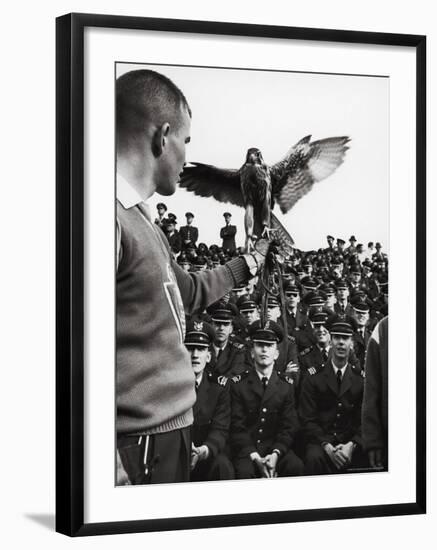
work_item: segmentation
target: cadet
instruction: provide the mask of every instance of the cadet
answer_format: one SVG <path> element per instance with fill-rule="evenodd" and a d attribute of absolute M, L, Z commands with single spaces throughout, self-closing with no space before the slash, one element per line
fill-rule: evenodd
<path fill-rule="evenodd" d="M 300 353 L 299 360 L 302 375 L 302 379 L 309 375 L 314 375 L 323 369 L 328 360 L 331 344 L 330 334 L 326 326 L 328 315 L 324 312 L 313 314 L 311 320 L 316 342 L 313 346 L 308 347 L 304 351 Z"/>
<path fill-rule="evenodd" d="M 368 327 L 369 323 L 369 305 L 363 301 L 357 301 L 353 303 L 353 315 L 356 325 L 353 338 L 354 340 L 354 349 L 361 366 L 364 367 L 367 346 L 371 335 L 371 332 Z"/>
<path fill-rule="evenodd" d="M 227 378 L 243 373 L 248 366 L 245 360 L 245 346 L 241 343 L 231 340 L 231 335 L 233 331 L 233 322 L 236 313 L 235 306 L 220 301 L 212 306 L 207 310 L 211 318 L 212 324 L 215 329 L 215 336 L 213 346 L 213 354 L 210 368 L 219 379 L 223 383 Z"/>
<path fill-rule="evenodd" d="M 289 377 L 293 379 L 296 386 L 299 382 L 300 372 L 299 368 L 297 347 L 295 338 L 288 334 L 284 334 L 284 337 L 278 345 L 279 355 L 275 362 L 275 369 L 281 372 L 285 372 Z M 267 314 L 268 320 L 273 321 L 279 324 L 283 330 L 283 326 L 280 307 L 278 300 L 273 296 L 269 296 L 267 299 Z"/>
<path fill-rule="evenodd" d="M 334 305 L 334 312 L 338 315 L 340 315 L 344 317 L 353 315 L 353 310 L 349 302 L 349 288 L 347 283 L 342 278 L 335 283 L 336 289 L 336 293 L 337 301 Z"/>
<path fill-rule="evenodd" d="M 229 212 L 225 212 L 223 215 L 225 219 L 225 226 L 221 228 L 220 233 L 220 237 L 222 240 L 222 247 L 224 251 L 232 255 L 236 252 L 236 246 L 235 237 L 237 230 L 236 226 L 230 224 L 231 219 L 231 215 Z"/>
<path fill-rule="evenodd" d="M 336 473 L 350 467 L 359 467 L 366 463 L 361 444 L 361 410 L 364 382 L 364 372 L 361 368 L 350 363 L 350 354 L 353 347 L 353 330 L 351 324 L 337 317 L 330 327 L 331 339 L 331 355 L 325 367 L 316 374 L 305 378 L 301 389 L 299 410 L 306 442 L 305 457 L 306 472 L 310 474 Z"/>
<path fill-rule="evenodd" d="M 179 231 L 180 239 L 181 237 L 181 242 L 182 250 L 185 250 L 188 246 L 193 245 L 195 246 L 198 239 L 198 228 L 191 225 L 195 216 L 191 212 L 187 212 L 185 215 L 187 224 L 181 227 Z"/>
<path fill-rule="evenodd" d="M 213 374 L 205 371 L 205 366 L 211 359 L 211 348 L 215 335 L 213 327 L 204 321 L 193 321 L 188 324 L 185 340 L 185 344 L 191 356 L 191 362 L 195 377 L 196 401 L 193 408 L 194 422 L 192 428 L 191 481 L 206 481 L 228 479 L 234 479 L 234 474 L 232 464 L 224 452 L 229 434 L 230 420 L 230 395 L 228 386 L 219 384 Z"/>
<path fill-rule="evenodd" d="M 249 329 L 252 346 L 251 352 L 255 367 L 231 381 L 231 447 L 236 475 L 238 479 L 299 475 L 303 473 L 303 464 L 291 448 L 299 426 L 295 405 L 293 380 L 276 372 L 273 367 L 278 354 L 278 343 L 283 339 L 283 331 L 277 323 L 268 320 L 264 327 L 258 320 Z"/>

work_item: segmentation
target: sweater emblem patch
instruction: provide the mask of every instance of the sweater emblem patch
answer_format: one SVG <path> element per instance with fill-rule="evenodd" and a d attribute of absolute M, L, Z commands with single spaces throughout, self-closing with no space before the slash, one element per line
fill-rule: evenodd
<path fill-rule="evenodd" d="M 169 280 L 164 282 L 164 290 L 178 330 L 180 338 L 180 342 L 183 343 L 185 335 L 185 314 L 182 300 L 174 272 L 169 264 L 167 264 L 167 274 Z"/>

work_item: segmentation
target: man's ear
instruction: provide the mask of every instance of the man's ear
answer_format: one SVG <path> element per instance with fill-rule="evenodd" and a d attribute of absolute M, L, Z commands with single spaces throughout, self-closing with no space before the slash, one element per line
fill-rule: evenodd
<path fill-rule="evenodd" d="M 162 155 L 165 148 L 167 144 L 167 139 L 170 129 L 169 123 L 165 123 L 158 127 L 155 131 L 152 137 L 152 152 L 155 157 L 158 157 Z"/>

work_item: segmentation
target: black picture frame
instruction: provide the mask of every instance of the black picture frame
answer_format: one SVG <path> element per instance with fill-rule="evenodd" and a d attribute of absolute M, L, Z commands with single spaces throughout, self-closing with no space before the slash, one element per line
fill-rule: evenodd
<path fill-rule="evenodd" d="M 56 268 L 57 272 L 56 305 L 56 337 L 57 341 L 56 364 L 56 530 L 70 536 L 75 536 L 249 525 L 417 514 L 426 513 L 426 377 L 424 367 L 426 363 L 426 106 L 426 36 L 227 23 L 88 14 L 67 14 L 56 20 L 56 149 L 57 209 Z M 416 498 L 414 502 L 371 506 L 237 514 L 84 524 L 84 238 L 84 31 L 86 27 L 147 30 L 238 36 L 309 40 L 316 41 L 384 45 L 414 48 L 416 53 L 416 212 L 417 216 L 416 235 L 416 296 L 417 300 L 416 319 L 416 377 L 417 382 L 416 399 Z"/>

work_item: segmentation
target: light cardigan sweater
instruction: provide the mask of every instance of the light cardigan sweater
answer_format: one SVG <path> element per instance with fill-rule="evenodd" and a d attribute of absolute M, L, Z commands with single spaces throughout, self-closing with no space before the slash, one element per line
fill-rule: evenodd
<path fill-rule="evenodd" d="M 185 314 L 202 310 L 231 290 L 236 285 L 249 279 L 249 270 L 244 259 L 238 258 L 213 270 L 189 274 L 182 270 L 171 257 L 166 239 L 160 228 L 137 206 L 126 208 L 117 200 L 117 223 L 122 254 L 119 262 L 117 274 L 117 431 L 118 435 L 161 433 L 189 426 L 193 421 L 192 407 L 195 401 L 194 378 L 190 357 L 184 345 L 185 325 Z"/>

